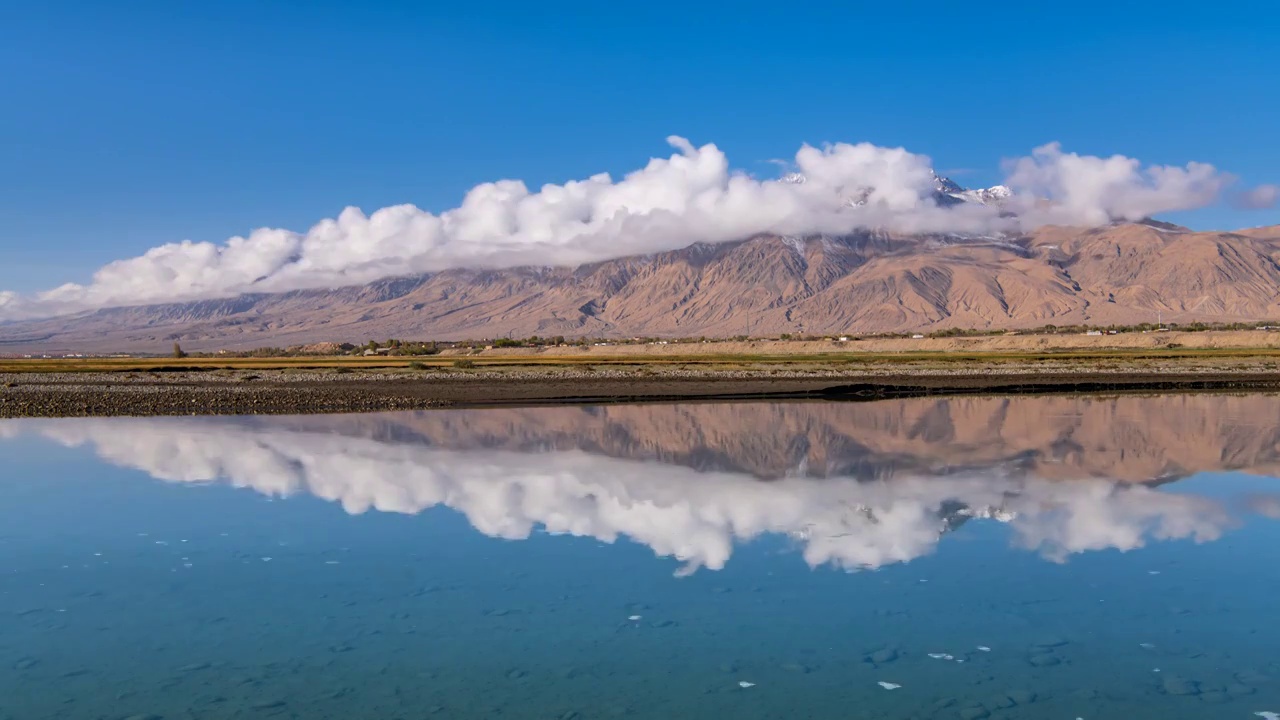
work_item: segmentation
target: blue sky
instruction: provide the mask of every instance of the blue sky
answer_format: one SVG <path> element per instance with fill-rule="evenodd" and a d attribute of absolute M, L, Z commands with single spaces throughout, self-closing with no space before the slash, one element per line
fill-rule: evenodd
<path fill-rule="evenodd" d="M 966 185 L 999 181 L 999 161 L 1055 139 L 1079 154 L 1128 154 L 1149 163 L 1210 162 L 1252 184 L 1280 181 L 1280 59 L 1280 11 L 1274 3 L 1205 3 L 1183 8 L 1165 3 L 740 3 L 718 7 L 689 3 L 373 3 L 231 2 L 5 3 L 0 41 L 0 289 L 27 292 L 86 278 L 100 265 L 176 239 L 219 241 L 264 225 L 302 230 L 352 204 L 371 210 L 407 201 L 434 212 L 454 207 L 477 182 L 516 177 L 534 185 L 638 169 L 650 156 L 671 154 L 663 140 L 669 133 L 719 145 L 738 168 L 766 175 L 776 172 L 767 159 L 792 156 L 802 142 L 868 141 L 924 153 Z M 1277 212 L 1243 212 L 1220 206 L 1170 217 L 1193 226 L 1223 228 L 1276 223 Z"/>

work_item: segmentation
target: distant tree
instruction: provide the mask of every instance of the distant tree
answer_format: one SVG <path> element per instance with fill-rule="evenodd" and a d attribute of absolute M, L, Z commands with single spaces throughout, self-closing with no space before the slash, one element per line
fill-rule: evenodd
<path fill-rule="evenodd" d="M 188 354 L 183 350 L 178 342 L 173 343 L 173 357 L 177 359 L 182 359 L 188 357 Z"/>

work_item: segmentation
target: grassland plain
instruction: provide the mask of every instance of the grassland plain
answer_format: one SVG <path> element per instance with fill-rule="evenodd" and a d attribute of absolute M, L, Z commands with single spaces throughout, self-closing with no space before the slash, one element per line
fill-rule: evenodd
<path fill-rule="evenodd" d="M 1280 390 L 1280 333 L 1157 333 L 1129 336 L 1050 336 L 814 342 L 759 341 L 456 351 L 425 357 L 352 356 L 132 358 L 46 358 L 0 359 L 0 417 L 348 412 L 479 405 L 789 398 L 867 399 L 916 395 L 1227 390 Z"/>

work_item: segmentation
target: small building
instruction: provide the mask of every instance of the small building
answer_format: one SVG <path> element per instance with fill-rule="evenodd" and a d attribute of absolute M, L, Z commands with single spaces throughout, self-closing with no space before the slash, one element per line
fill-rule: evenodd
<path fill-rule="evenodd" d="M 925 335 L 921 334 L 914 334 L 910 337 L 913 339 L 923 339 Z"/>

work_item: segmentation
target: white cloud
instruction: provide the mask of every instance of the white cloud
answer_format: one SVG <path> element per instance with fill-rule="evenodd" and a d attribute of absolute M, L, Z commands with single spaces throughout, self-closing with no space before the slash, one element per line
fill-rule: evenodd
<path fill-rule="evenodd" d="M 1009 184 L 1021 193 L 1010 201 L 1021 213 L 1020 221 L 1001 216 L 997 208 L 974 204 L 939 207 L 934 200 L 930 158 L 900 149 L 862 143 L 800 148 L 792 164 L 807 177 L 803 184 L 760 180 L 732 169 L 727 156 L 711 143 L 698 147 L 674 135 L 667 140 L 677 151 L 615 181 L 606 173 L 533 191 L 517 180 L 503 180 L 471 188 L 460 206 L 437 215 L 410 205 L 388 206 L 369 215 L 352 207 L 304 232 L 266 228 L 221 243 L 182 241 L 154 248 L 141 256 L 113 262 L 98 270 L 88 284 L 69 284 L 28 296 L 0 292 L 0 319 L 48 316 L 98 308 L 227 297 L 248 291 L 269 292 L 360 284 L 381 278 L 464 267 L 489 268 L 528 265 L 569 265 L 680 248 L 696 242 L 723 242 L 762 234 L 840 234 L 880 227 L 906 232 L 1006 232 L 1044 223 L 1101 224 L 1115 218 L 1135 219 L 1160 212 L 1197 207 L 1212 202 L 1229 178 L 1206 164 L 1142 168 L 1138 161 L 1123 157 L 1099 158 L 1063 153 L 1056 143 L 1037 148 L 1031 156 L 1009 162 Z M 851 207 L 850 198 L 866 200 Z"/>
<path fill-rule="evenodd" d="M 1236 206 L 1245 209 L 1269 209 L 1275 207 L 1280 201 L 1280 185 L 1270 184 L 1264 184 L 1242 192 L 1233 199 Z"/>
<path fill-rule="evenodd" d="M 1201 207 L 1213 203 L 1232 178 L 1208 164 L 1192 162 L 1185 167 L 1155 166 L 1143 168 L 1138 160 L 1118 155 L 1105 158 L 1064 153 L 1059 143 L 1049 143 L 1034 150 L 1030 156 L 1006 162 L 1007 184 L 1017 193 L 1027 216 L 1033 224 L 1064 224 L 1101 225 L 1116 219 L 1137 220 L 1165 212 Z M 1052 201 L 1047 203 L 1034 202 L 1042 198 Z"/>
<path fill-rule="evenodd" d="M 937 477 L 897 477 L 873 481 L 856 477 L 788 478 L 765 482 L 746 475 L 598 456 L 579 451 L 524 453 L 489 449 L 455 450 L 278 427 L 271 419 L 248 424 L 222 419 L 116 419 L 24 420 L 0 423 L 72 446 L 92 445 L 103 460 L 171 482 L 224 482 L 276 497 L 305 493 L 340 504 L 350 514 L 377 511 L 414 514 L 441 505 L 463 514 L 477 531 L 496 537 L 522 540 L 538 529 L 612 542 L 624 537 L 684 563 L 682 573 L 725 567 L 739 543 L 770 535 L 791 537 L 806 563 L 855 570 L 906 562 L 935 551 L 950 522 L 963 517 L 999 517 L 1010 524 L 1020 544 L 1056 561 L 1074 553 L 1111 548 L 1130 551 L 1153 539 L 1215 540 L 1233 522 L 1221 504 L 1209 499 L 1095 478 L 1061 481 L 992 469 Z"/>

